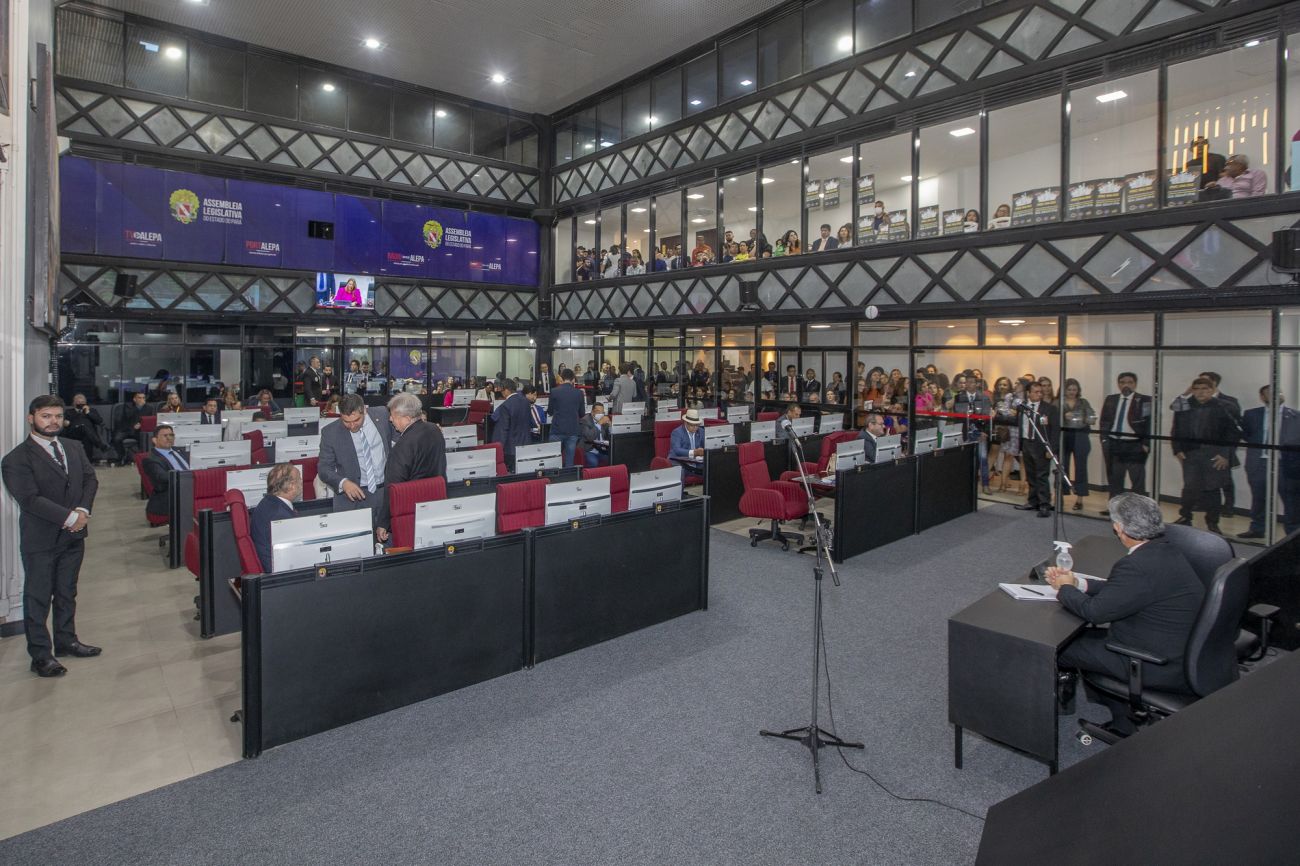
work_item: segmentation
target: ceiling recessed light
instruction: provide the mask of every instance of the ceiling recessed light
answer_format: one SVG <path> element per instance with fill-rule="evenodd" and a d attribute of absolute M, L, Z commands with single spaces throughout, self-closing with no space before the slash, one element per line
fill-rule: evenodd
<path fill-rule="evenodd" d="M 643 207 L 634 207 L 629 210 L 633 213 L 644 213 L 648 210 Z"/>
<path fill-rule="evenodd" d="M 910 70 L 904 74 L 904 78 L 910 78 L 915 77 L 916 73 L 914 70 Z"/>
<path fill-rule="evenodd" d="M 964 127 L 948 131 L 954 137 L 963 137 L 974 134 L 975 130 L 969 127 Z"/>
<path fill-rule="evenodd" d="M 831 325 L 827 324 L 814 324 L 809 326 L 812 329 L 827 329 L 831 328 Z"/>
<path fill-rule="evenodd" d="M 913 181 L 913 176 L 908 175 L 906 176 L 902 176 L 900 179 L 902 182 L 909 183 Z"/>
<path fill-rule="evenodd" d="M 599 144 L 601 148 L 613 146 L 613 142 L 605 140 L 601 140 Z"/>
<path fill-rule="evenodd" d="M 447 112 L 442 109 L 437 109 L 435 112 L 435 117 L 440 118 L 444 118 L 447 116 Z"/>
<path fill-rule="evenodd" d="M 647 123 L 652 126 L 658 123 L 657 117 L 653 115 L 649 115 L 647 118 Z"/>
<path fill-rule="evenodd" d="M 841 158 L 840 157 L 840 162 L 850 164 L 854 161 L 852 156 L 846 156 Z"/>
<path fill-rule="evenodd" d="M 853 39 L 851 35 L 844 35 L 839 38 L 837 42 L 837 49 L 843 52 L 852 52 L 853 48 Z"/>
<path fill-rule="evenodd" d="M 949 329 L 955 329 L 957 325 L 952 324 L 948 324 L 946 327 Z"/>
<path fill-rule="evenodd" d="M 1005 319 L 1003 320 L 999 320 L 999 323 L 1005 325 L 1016 326 L 1024 324 L 1026 320 L 1022 319 Z"/>
<path fill-rule="evenodd" d="M 750 212 L 757 212 L 758 208 L 755 206 L 751 206 L 746 209 Z"/>
<path fill-rule="evenodd" d="M 796 158 L 791 160 L 791 164 L 795 164 L 797 165 L 799 163 L 799 159 Z"/>
<path fill-rule="evenodd" d="M 593 142 L 589 142 L 584 145 L 585 149 L 594 149 L 595 147 L 595 143 Z"/>
<path fill-rule="evenodd" d="M 708 221 L 704 218 L 698 217 L 691 220 L 692 223 L 697 224 L 702 224 Z"/>
<path fill-rule="evenodd" d="M 775 178 L 763 177 L 761 183 L 764 184 L 769 184 L 775 182 Z"/>
<path fill-rule="evenodd" d="M 753 81 L 747 78 L 740 81 L 741 86 L 747 87 L 752 85 Z"/>
<path fill-rule="evenodd" d="M 596 220 L 592 219 L 584 220 L 584 224 L 589 225 L 594 225 L 596 224 Z"/>
<path fill-rule="evenodd" d="M 502 73 L 498 72 L 491 75 L 490 80 L 492 83 L 500 85 L 507 82 L 507 77 Z"/>
<path fill-rule="evenodd" d="M 322 83 L 322 89 L 326 92 L 334 92 L 336 89 L 335 85 L 329 82 Z"/>
<path fill-rule="evenodd" d="M 704 198 L 704 195 L 699 193 L 692 193 L 685 196 L 690 200 L 699 200 Z"/>
<path fill-rule="evenodd" d="M 332 329 L 328 327 L 318 327 L 314 329 L 317 332 L 328 332 Z"/>
<path fill-rule="evenodd" d="M 363 40 L 364 47 L 374 50 L 381 48 L 382 44 L 377 38 L 369 37 Z"/>
<path fill-rule="evenodd" d="M 1245 43 L 1244 47 L 1249 48 L 1257 47 L 1261 44 L 1261 40 L 1257 39 L 1253 39 Z"/>
<path fill-rule="evenodd" d="M 692 333 L 697 333 L 702 332 L 703 328 L 687 328 L 685 332 Z"/>
<path fill-rule="evenodd" d="M 184 55 L 184 51 L 179 46 L 168 46 L 163 53 L 168 59 L 175 60 L 181 59 Z"/>
<path fill-rule="evenodd" d="M 1104 104 L 1119 100 L 1127 97 L 1127 92 L 1120 90 L 1101 94 L 1096 97 L 1097 101 Z"/>
<path fill-rule="evenodd" d="M 702 103 L 702 101 L 698 99 L 692 99 L 689 104 L 693 106 L 700 106 Z"/>

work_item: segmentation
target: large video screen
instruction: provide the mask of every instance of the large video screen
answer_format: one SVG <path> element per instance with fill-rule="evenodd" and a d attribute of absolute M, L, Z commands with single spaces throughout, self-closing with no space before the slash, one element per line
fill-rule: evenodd
<path fill-rule="evenodd" d="M 323 308 L 355 309 L 374 310 L 374 277 L 365 275 L 319 272 L 316 278 L 316 306 Z"/>

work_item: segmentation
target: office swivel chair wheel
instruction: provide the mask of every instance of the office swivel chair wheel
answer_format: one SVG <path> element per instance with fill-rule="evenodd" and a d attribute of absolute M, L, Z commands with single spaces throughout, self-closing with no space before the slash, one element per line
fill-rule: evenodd
<path fill-rule="evenodd" d="M 757 537 L 751 536 L 751 547 L 757 547 L 758 542 L 758 538 Z"/>
<path fill-rule="evenodd" d="M 1093 742 L 1093 736 L 1083 730 L 1076 733 L 1076 737 L 1083 746 L 1091 746 Z"/>

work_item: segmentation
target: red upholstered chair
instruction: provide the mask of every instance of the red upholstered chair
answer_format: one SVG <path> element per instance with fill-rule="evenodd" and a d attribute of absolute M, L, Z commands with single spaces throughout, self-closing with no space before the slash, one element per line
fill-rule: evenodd
<path fill-rule="evenodd" d="M 154 487 L 143 468 L 143 461 L 149 455 L 145 452 L 136 452 L 133 456 L 134 464 L 137 470 L 146 499 L 151 498 L 155 491 Z M 168 514 L 156 514 L 146 511 L 146 517 L 150 527 L 155 527 L 168 525 L 170 519 Z"/>
<path fill-rule="evenodd" d="M 317 473 L 319 457 L 294 459 L 291 462 L 298 466 L 302 477 L 303 487 L 302 497 L 304 501 L 316 499 L 314 483 Z"/>
<path fill-rule="evenodd" d="M 545 519 L 545 490 L 549 482 L 548 477 L 511 483 L 501 484 L 497 487 L 497 526 L 499 534 L 519 531 L 524 528 L 544 525 Z"/>
<path fill-rule="evenodd" d="M 494 450 L 496 453 L 496 476 L 504 476 L 510 474 L 504 456 L 504 449 L 502 443 L 495 442 L 473 446 L 472 450 Z"/>
<path fill-rule="evenodd" d="M 819 458 L 816 463 L 804 462 L 802 466 L 804 474 L 819 477 L 825 475 L 831 456 L 835 453 L 837 444 L 843 441 L 849 441 L 857 438 L 858 434 L 854 431 L 836 431 L 826 435 L 823 439 Z M 800 472 L 792 470 L 781 473 L 780 481 L 792 481 L 797 484 L 799 483 Z"/>
<path fill-rule="evenodd" d="M 248 440 L 252 443 L 250 447 L 250 457 L 252 465 L 260 465 L 266 462 L 267 456 L 263 438 L 263 434 L 261 430 L 256 430 L 241 434 L 242 438 Z"/>
<path fill-rule="evenodd" d="M 763 412 L 758 413 L 755 420 L 760 422 L 777 420 L 782 413 L 775 411 Z"/>
<path fill-rule="evenodd" d="M 609 478 L 611 490 L 611 503 L 612 513 L 627 512 L 629 499 L 630 479 L 627 466 L 622 464 L 616 465 L 582 469 L 582 478 Z"/>
<path fill-rule="evenodd" d="M 481 400 L 475 399 L 470 402 L 466 418 L 463 424 L 472 425 L 480 425 L 492 412 L 492 402 L 488 400 Z"/>
<path fill-rule="evenodd" d="M 156 430 L 158 419 L 156 415 L 140 416 L 140 431 L 152 435 Z"/>
<path fill-rule="evenodd" d="M 751 546 L 756 546 L 758 541 L 770 539 L 781 543 L 783 550 L 788 550 L 791 540 L 800 546 L 803 542 L 803 534 L 782 532 L 779 522 L 805 517 L 808 511 L 806 494 L 801 486 L 792 482 L 770 480 L 762 443 L 755 442 L 738 445 L 738 452 L 743 491 L 738 508 L 744 516 L 771 520 L 771 529 L 750 529 Z"/>
<path fill-rule="evenodd" d="M 226 509 L 226 475 L 230 468 L 249 468 L 247 467 L 228 467 L 223 466 L 190 471 L 193 481 L 193 506 L 194 524 L 190 527 L 184 543 L 184 562 L 197 580 L 199 573 L 199 558 L 197 520 L 200 510 L 207 509 L 220 512 Z"/>
<path fill-rule="evenodd" d="M 654 426 L 654 434 L 655 456 L 650 463 L 650 469 L 654 470 L 672 468 L 678 465 L 671 462 L 668 458 L 671 448 L 671 435 L 673 430 L 681 426 L 681 421 L 655 421 Z M 704 480 L 702 475 L 686 472 L 683 481 L 684 486 L 702 485 Z"/>
<path fill-rule="evenodd" d="M 447 499 L 446 481 L 442 476 L 389 485 L 388 491 L 391 521 L 389 528 L 391 535 L 391 546 L 398 548 L 414 548 L 414 517 L 417 503 Z"/>
<path fill-rule="evenodd" d="M 246 576 L 264 573 L 264 569 L 252 539 L 248 512 L 243 492 L 238 489 L 232 489 L 225 493 L 225 503 L 231 517 L 231 522 L 242 575 Z"/>

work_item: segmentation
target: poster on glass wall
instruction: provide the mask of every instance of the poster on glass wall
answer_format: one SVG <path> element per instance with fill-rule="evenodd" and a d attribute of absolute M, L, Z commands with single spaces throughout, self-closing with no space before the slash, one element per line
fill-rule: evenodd
<path fill-rule="evenodd" d="M 812 180 L 805 183 L 805 207 L 809 210 L 820 208 L 821 204 L 822 184 L 821 180 Z"/>
<path fill-rule="evenodd" d="M 937 206 L 921 207 L 918 213 L 918 223 L 917 238 L 938 237 L 940 228 L 940 212 Z"/>
<path fill-rule="evenodd" d="M 890 211 L 887 216 L 888 222 L 886 230 L 886 236 L 889 241 L 898 241 L 910 239 L 911 231 L 909 223 L 908 211 L 904 210 Z"/>
<path fill-rule="evenodd" d="M 858 218 L 857 223 L 856 236 L 858 245 L 874 244 L 876 241 L 876 231 L 874 227 L 874 216 L 864 214 Z"/>
<path fill-rule="evenodd" d="M 1122 209 L 1122 197 L 1125 181 L 1119 178 L 1109 178 L 1092 181 L 1095 191 L 1092 216 L 1106 216 L 1120 213 Z"/>
<path fill-rule="evenodd" d="M 840 203 L 840 197 L 841 179 L 837 178 L 825 179 L 823 183 L 822 202 L 824 209 L 833 209 L 838 207 Z"/>
<path fill-rule="evenodd" d="M 875 199 L 875 188 L 874 175 L 868 174 L 860 177 L 857 182 L 857 202 L 860 206 L 869 205 L 873 203 Z"/>
<path fill-rule="evenodd" d="M 1096 182 L 1086 181 L 1069 187 L 1067 202 L 1067 219 L 1085 219 L 1093 216 L 1096 190 Z"/>
<path fill-rule="evenodd" d="M 1155 207 L 1156 202 L 1155 171 L 1149 171 L 1127 175 L 1124 180 L 1125 190 L 1125 203 L 1124 208 L 1126 212 L 1149 210 Z"/>
<path fill-rule="evenodd" d="M 1028 225 L 1033 223 L 1035 203 L 1035 191 L 1030 190 L 1014 193 L 1012 200 L 1011 225 L 1015 226 Z"/>
<path fill-rule="evenodd" d="M 964 219 L 966 211 L 963 209 L 944 210 L 942 214 L 942 235 L 959 234 L 964 233 Z"/>
<path fill-rule="evenodd" d="M 1167 185 L 1166 205 L 1171 206 L 1183 206 L 1197 201 L 1199 193 L 1202 174 L 1199 169 L 1189 169 L 1171 172 Z"/>
<path fill-rule="evenodd" d="M 1059 221 L 1059 207 L 1060 187 L 1047 187 L 1037 191 L 1035 195 L 1034 220 L 1037 223 L 1046 223 Z"/>

